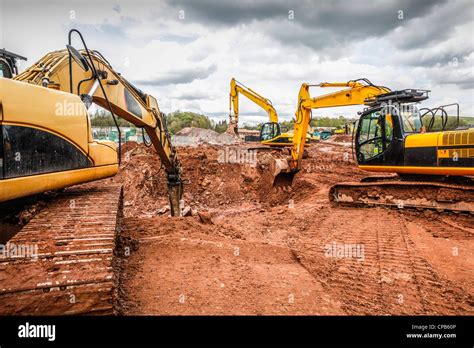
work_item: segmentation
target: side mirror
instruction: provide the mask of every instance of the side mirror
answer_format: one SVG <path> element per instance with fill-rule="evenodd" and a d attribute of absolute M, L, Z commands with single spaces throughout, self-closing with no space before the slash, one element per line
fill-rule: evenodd
<path fill-rule="evenodd" d="M 85 57 L 80 54 L 78 50 L 76 50 L 73 46 L 69 45 L 66 45 L 67 48 L 70 55 L 74 60 L 81 68 L 82 69 L 87 72 L 89 70 L 89 66 Z"/>

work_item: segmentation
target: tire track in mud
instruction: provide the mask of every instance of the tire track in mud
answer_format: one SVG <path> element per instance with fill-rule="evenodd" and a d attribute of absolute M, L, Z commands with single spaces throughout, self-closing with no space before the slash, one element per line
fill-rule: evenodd
<path fill-rule="evenodd" d="M 380 208 L 364 209 L 346 208 L 327 209 L 319 216 L 320 224 L 303 233 L 294 243 L 295 254 L 300 263 L 319 281 L 335 300 L 340 301 L 347 314 L 357 315 L 376 314 L 392 314 L 396 315 L 411 314 L 419 315 L 426 314 L 467 314 L 473 311 L 473 298 L 461 288 L 456 286 L 436 272 L 428 261 L 422 257 L 408 235 L 404 213 Z"/>
<path fill-rule="evenodd" d="M 459 215 L 449 216 L 451 215 L 443 216 L 432 216 L 419 218 L 419 216 L 412 214 L 415 222 L 433 235 L 433 237 L 440 238 L 447 238 L 461 240 L 470 240 L 474 239 L 474 219 L 469 216 Z"/>
<path fill-rule="evenodd" d="M 438 218 L 427 221 L 426 219 L 408 219 L 407 216 L 401 215 L 402 223 L 404 227 L 404 233 L 407 248 L 412 256 L 413 260 L 414 270 L 417 275 L 420 285 L 420 291 L 424 300 L 425 314 L 430 315 L 465 315 L 467 314 L 472 315 L 474 312 L 474 296 L 455 283 L 445 278 L 437 272 L 427 259 L 423 257 L 417 249 L 415 244 L 409 237 L 407 223 L 410 221 L 421 225 L 429 232 L 434 230 L 443 231 L 449 230 L 448 234 L 451 236 L 456 236 L 461 239 L 464 239 L 465 233 L 462 229 L 443 223 L 443 218 Z"/>

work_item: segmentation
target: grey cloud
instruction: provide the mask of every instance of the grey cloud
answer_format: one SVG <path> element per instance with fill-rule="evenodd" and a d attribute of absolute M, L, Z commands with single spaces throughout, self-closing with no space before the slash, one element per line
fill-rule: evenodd
<path fill-rule="evenodd" d="M 160 41 L 171 42 L 175 42 L 179 43 L 186 44 L 190 43 L 198 39 L 198 35 L 188 36 L 177 34 L 165 34 L 160 36 L 159 37 Z"/>
<path fill-rule="evenodd" d="M 401 51 L 398 53 L 399 57 L 395 57 L 392 61 L 411 66 L 419 66 L 424 67 L 440 65 L 443 66 L 450 66 L 454 61 L 458 64 L 463 64 L 467 62 L 467 58 L 474 50 L 472 46 L 458 46 L 456 47 L 452 47 L 442 50 L 434 50 L 426 49 L 423 53 L 419 50 L 405 51 Z"/>
<path fill-rule="evenodd" d="M 465 70 L 463 71 L 457 71 L 451 68 L 452 69 L 443 69 L 431 72 L 430 77 L 435 83 L 442 85 L 447 85 L 452 84 L 457 86 L 461 89 L 467 89 L 474 90 L 474 74 Z"/>
<path fill-rule="evenodd" d="M 178 99 L 187 100 L 208 100 L 213 98 L 213 97 L 210 93 L 202 92 L 204 91 L 195 90 L 197 91 L 189 92 L 184 92 L 174 97 L 174 98 Z"/>
<path fill-rule="evenodd" d="M 141 85 L 148 86 L 162 86 L 176 84 L 185 84 L 193 82 L 195 80 L 200 80 L 205 79 L 211 75 L 217 70 L 217 66 L 214 64 L 207 67 L 199 67 L 187 68 L 168 72 L 158 77 L 149 79 L 135 80 L 134 82 Z"/>
<path fill-rule="evenodd" d="M 427 47 L 432 44 L 445 40 L 451 34 L 455 27 L 467 23 L 473 24 L 473 19 L 474 3 L 470 0 L 459 0 L 450 2 L 447 6 L 441 6 L 437 3 L 425 16 L 417 18 L 406 23 L 402 21 L 402 25 L 394 31 L 389 38 L 396 47 L 403 49 L 411 49 L 423 47 Z"/>
<path fill-rule="evenodd" d="M 343 0 L 333 1 L 317 1 L 303 0 L 290 2 L 286 1 L 219 1 L 205 0 L 199 1 L 179 0 L 173 2 L 169 5 L 184 9 L 186 14 L 186 20 L 198 22 L 206 25 L 223 26 L 241 25 L 245 24 L 252 25 L 268 22 L 273 23 L 262 27 L 275 39 L 287 44 L 303 44 L 316 50 L 329 46 L 342 46 L 346 43 L 369 37 L 381 37 L 398 27 L 425 15 L 448 0 L 392 1 L 386 1 L 360 0 L 349 3 Z M 404 11 L 404 23 L 398 19 L 398 10 Z M 288 20 L 288 14 L 289 10 L 294 11 L 294 20 Z"/>
<path fill-rule="evenodd" d="M 288 13 L 288 5 L 281 1 L 277 2 L 268 0 L 253 1 L 249 0 L 231 1 L 227 1 L 203 0 L 199 1 L 185 0 L 180 0 L 176 1 L 168 1 L 169 5 L 177 9 L 185 11 L 186 20 L 194 21 L 212 25 L 222 25 L 227 26 L 253 20 L 261 20 L 278 16 L 284 15 Z"/>

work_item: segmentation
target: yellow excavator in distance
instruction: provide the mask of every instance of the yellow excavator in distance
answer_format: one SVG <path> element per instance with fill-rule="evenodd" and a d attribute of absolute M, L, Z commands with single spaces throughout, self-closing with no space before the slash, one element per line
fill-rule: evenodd
<path fill-rule="evenodd" d="M 114 119 L 117 115 L 145 131 L 149 138 L 149 146 L 153 145 L 161 160 L 162 165 L 167 175 L 171 213 L 175 216 L 180 214 L 179 204 L 182 194 L 181 169 L 175 148 L 172 146 L 164 115 L 160 111 L 157 101 L 154 97 L 139 90 L 118 73 L 98 51 L 88 49 L 80 32 L 74 29 L 69 32 L 69 43 L 66 49 L 49 53 L 23 72 L 12 79 L 0 78 L 0 202 L 113 176 L 118 172 L 121 147 L 110 141 L 100 141 L 93 139 L 88 111 L 93 102 L 111 112 Z M 71 46 L 71 35 L 78 34 L 85 49 L 79 51 Z"/>
<path fill-rule="evenodd" d="M 267 112 L 269 118 L 269 122 L 263 124 L 260 134 L 260 141 L 262 145 L 268 145 L 272 147 L 288 147 L 292 146 L 293 140 L 293 135 L 289 133 L 282 133 L 280 125 L 278 121 L 278 115 L 271 101 L 245 85 L 232 78 L 230 83 L 229 106 L 229 123 L 228 132 L 238 134 L 239 110 L 239 94 L 243 95 Z M 307 136 L 305 140 L 306 147 L 310 141 L 310 137 Z"/>

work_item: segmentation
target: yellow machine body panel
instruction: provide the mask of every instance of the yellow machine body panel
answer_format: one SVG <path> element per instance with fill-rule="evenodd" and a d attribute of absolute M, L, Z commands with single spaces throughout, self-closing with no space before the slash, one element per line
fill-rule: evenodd
<path fill-rule="evenodd" d="M 0 202 L 2 202 L 18 198 L 53 190 L 59 189 L 73 185 L 92 181 L 114 176 L 118 171 L 118 164 L 87 168 L 61 172 L 56 172 L 36 175 L 3 180 L 0 183 Z"/>
<path fill-rule="evenodd" d="M 267 145 L 277 147 L 282 146 L 280 147 L 285 147 L 292 146 L 293 142 L 293 134 L 291 133 L 283 133 L 269 140 L 262 140 L 261 143 Z M 307 136 L 306 138 L 305 147 L 309 147 L 311 142 L 311 137 Z"/>
<path fill-rule="evenodd" d="M 466 129 L 440 132 L 411 134 L 405 137 L 404 148 L 404 157 L 405 165 L 401 166 L 395 165 L 361 165 L 358 167 L 366 171 L 379 172 L 388 172 L 406 174 L 464 176 L 474 176 L 474 129 Z"/>
<path fill-rule="evenodd" d="M 0 202 L 60 188 L 113 176 L 118 172 L 118 157 L 115 143 L 108 141 L 93 141 L 90 123 L 85 106 L 78 96 L 50 88 L 46 88 L 23 82 L 0 78 Z"/>
<path fill-rule="evenodd" d="M 6 123 L 37 127 L 58 134 L 74 144 L 84 153 L 88 153 L 88 131 L 87 112 L 83 103 L 78 96 L 71 94 L 55 90 L 7 79 L 0 79 L 0 103 L 2 103 L 2 122 Z"/>

